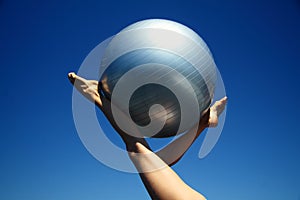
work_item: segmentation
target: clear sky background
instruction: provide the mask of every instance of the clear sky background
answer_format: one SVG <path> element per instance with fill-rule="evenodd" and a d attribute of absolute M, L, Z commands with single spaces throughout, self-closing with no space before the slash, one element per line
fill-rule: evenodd
<path fill-rule="evenodd" d="M 150 199 L 137 174 L 128 174 L 108 168 L 92 157 L 82 144 L 77 134 L 73 120 L 71 102 L 72 88 L 67 79 L 67 72 L 77 71 L 86 55 L 99 43 L 131 23 L 148 18 L 166 18 L 180 22 L 190 27 L 203 37 L 213 54 L 224 81 L 229 99 L 226 123 L 221 137 L 213 151 L 204 160 L 197 157 L 203 138 L 203 134 L 174 169 L 186 182 L 210 199 L 246 200 L 250 199 L 273 200 L 300 200 L 300 144 L 299 118 L 300 37 L 300 0 L 269 1 L 265 0 L 234 0 L 222 1 L 210 0 L 160 1 L 156 0 L 148 1 L 129 0 L 125 1 L 31 1 L 1 0 L 0 5 L 0 87 L 1 91 L 0 162 L 0 200 L 54 200 L 137 199 Z"/>

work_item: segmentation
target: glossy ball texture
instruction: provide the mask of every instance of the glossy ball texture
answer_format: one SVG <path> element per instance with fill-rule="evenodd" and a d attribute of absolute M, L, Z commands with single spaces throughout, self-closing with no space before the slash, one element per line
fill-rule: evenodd
<path fill-rule="evenodd" d="M 181 24 L 168 20 L 154 19 L 140 21 L 127 27 L 114 36 L 107 47 L 101 62 L 99 91 L 116 107 L 123 111 L 127 117 L 131 119 L 133 123 L 124 122 L 123 126 L 131 126 L 134 124 L 139 128 L 143 136 L 154 137 L 168 137 L 188 131 L 199 122 L 199 118 L 190 116 L 195 112 L 199 113 L 200 118 L 206 112 L 212 101 L 216 79 L 216 67 L 210 51 L 204 41 L 191 29 Z M 195 98 L 197 103 L 188 103 Z"/>

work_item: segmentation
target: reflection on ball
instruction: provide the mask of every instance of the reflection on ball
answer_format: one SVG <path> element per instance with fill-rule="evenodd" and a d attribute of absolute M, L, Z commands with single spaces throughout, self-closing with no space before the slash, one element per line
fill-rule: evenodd
<path fill-rule="evenodd" d="M 142 133 L 146 136 L 157 137 L 169 137 L 187 131 L 197 123 L 199 119 L 187 119 L 184 125 L 179 125 L 187 115 L 183 113 L 183 109 L 187 107 L 190 113 L 197 111 L 200 116 L 207 110 L 212 100 L 213 96 L 216 78 L 216 68 L 211 54 L 207 46 L 201 38 L 193 31 L 187 27 L 173 21 L 158 19 L 151 19 L 138 22 L 127 27 L 114 36 L 107 48 L 101 62 L 100 70 L 101 74 L 99 92 L 103 93 L 107 99 L 111 100 L 114 105 L 130 115 L 129 116 L 136 125 L 140 127 L 149 127 L 148 133 Z M 198 103 L 193 108 L 189 108 L 188 100 L 195 96 Z M 156 130 L 154 125 L 150 127 L 151 122 L 163 123 L 162 129 Z M 113 93 L 117 90 L 118 94 Z M 184 105 L 180 104 L 185 101 Z M 118 90 L 115 88 L 123 88 Z"/>

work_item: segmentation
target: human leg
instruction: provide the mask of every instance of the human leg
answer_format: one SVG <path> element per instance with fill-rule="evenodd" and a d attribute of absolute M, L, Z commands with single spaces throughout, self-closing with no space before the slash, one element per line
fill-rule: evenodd
<path fill-rule="evenodd" d="M 150 196 L 154 199 L 165 199 L 169 200 L 176 199 L 205 199 L 203 195 L 194 190 L 181 180 L 181 178 L 162 160 L 168 159 L 168 154 L 160 155 L 163 159 L 162 159 L 157 155 L 152 151 L 144 138 L 134 137 L 129 135 L 118 128 L 113 120 L 109 102 L 99 94 L 98 93 L 98 82 L 96 81 L 86 80 L 72 73 L 68 75 L 72 84 L 86 97 L 100 108 L 124 141 L 130 158 L 135 166 Z M 186 134 L 174 141 L 172 148 L 182 144 L 186 144 L 185 150 L 179 152 L 179 156 L 172 164 L 178 161 L 193 142 L 209 124 L 216 125 L 215 117 L 210 122 L 209 114 L 212 113 L 217 115 L 222 112 L 221 106 L 216 109 L 212 109 L 200 123 L 196 134 Z M 226 101 L 222 104 L 225 108 Z"/>

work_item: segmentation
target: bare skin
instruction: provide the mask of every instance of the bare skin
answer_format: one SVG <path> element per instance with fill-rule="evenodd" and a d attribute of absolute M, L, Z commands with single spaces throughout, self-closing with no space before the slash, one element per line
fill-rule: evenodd
<path fill-rule="evenodd" d="M 110 107 L 110 103 L 108 100 L 98 93 L 98 81 L 92 80 L 87 80 L 79 76 L 72 72 L 68 74 L 69 80 L 80 93 L 100 108 L 112 125 L 120 135 L 126 145 L 127 150 L 130 158 L 139 172 L 139 174 L 148 192 L 152 199 L 165 199 L 169 200 L 176 199 L 205 199 L 203 195 L 194 190 L 181 180 L 181 179 L 169 166 L 177 163 L 191 145 L 198 137 L 205 128 L 218 126 L 218 117 L 223 111 L 227 102 L 227 97 L 225 97 L 215 103 L 201 119 L 195 133 L 191 131 L 183 135 L 163 149 L 158 152 L 154 153 L 144 138 L 130 136 L 118 128 L 113 119 Z M 179 151 L 174 153 L 174 149 Z"/>

